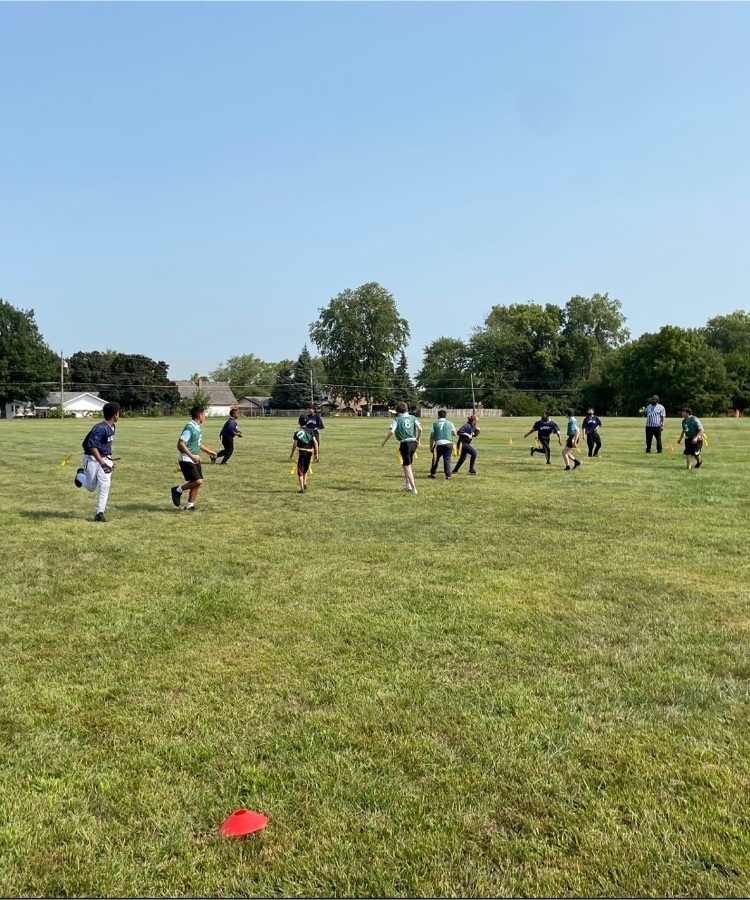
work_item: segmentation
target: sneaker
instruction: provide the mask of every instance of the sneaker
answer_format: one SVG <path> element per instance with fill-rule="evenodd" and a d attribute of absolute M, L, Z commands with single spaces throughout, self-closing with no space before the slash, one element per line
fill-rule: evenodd
<path fill-rule="evenodd" d="M 594 454 L 593 458 L 600 459 L 603 457 L 599 454 Z"/>
<path fill-rule="evenodd" d="M 411 488 L 408 484 L 404 486 L 403 491 L 406 492 L 411 492 L 412 489 Z"/>
<path fill-rule="evenodd" d="M 574 462 L 573 469 L 576 469 L 581 466 L 581 462 L 580 461 L 576 459 Z"/>
<path fill-rule="evenodd" d="M 195 504 L 190 504 L 186 505 L 185 510 L 187 512 L 193 512 L 197 509 L 196 508 Z"/>
<path fill-rule="evenodd" d="M 445 476 L 445 480 L 451 480 L 451 476 L 449 475 L 447 476 Z"/>
<path fill-rule="evenodd" d="M 307 491 L 307 485 L 305 485 L 303 489 L 303 493 L 306 493 Z"/>
<path fill-rule="evenodd" d="M 533 457 L 534 455 L 535 449 L 536 448 L 532 447 L 530 449 L 530 456 Z"/>
<path fill-rule="evenodd" d="M 469 474 L 472 475 L 477 475 L 477 471 L 475 470 L 469 470 Z"/>
<path fill-rule="evenodd" d="M 695 468 L 697 469 L 701 467 L 702 463 L 702 459 L 698 459 L 695 464 Z"/>
<path fill-rule="evenodd" d="M 570 471 L 571 469 L 571 467 L 569 466 L 565 466 L 565 471 Z"/>
<path fill-rule="evenodd" d="M 178 492 L 177 486 L 171 488 L 171 495 L 174 506 L 179 508 L 181 504 L 181 492 Z"/>
<path fill-rule="evenodd" d="M 79 480 L 79 476 L 83 474 L 85 470 L 81 467 L 79 467 L 74 478 L 74 483 L 77 488 L 80 488 L 84 485 Z"/>
<path fill-rule="evenodd" d="M 304 488 L 302 488 L 298 490 L 299 495 L 300 494 L 304 494 L 305 492 Z"/>
<path fill-rule="evenodd" d="M 431 479 L 435 479 L 436 477 L 436 475 L 432 473 L 431 473 L 427 476 Z"/>
<path fill-rule="evenodd" d="M 100 512 L 98 512 L 94 517 L 94 521 L 103 523 L 107 521 L 106 517 L 105 517 L 104 513 Z"/>
<path fill-rule="evenodd" d="M 410 492 L 414 495 L 417 495 L 418 493 L 418 491 L 416 487 Z"/>
<path fill-rule="evenodd" d="M 551 461 L 547 461 L 546 463 L 547 465 L 551 465 Z"/>

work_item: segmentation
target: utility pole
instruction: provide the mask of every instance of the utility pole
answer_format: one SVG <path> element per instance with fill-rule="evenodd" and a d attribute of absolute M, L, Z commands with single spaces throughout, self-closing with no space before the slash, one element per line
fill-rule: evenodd
<path fill-rule="evenodd" d="M 471 384 L 472 402 L 472 411 L 474 416 L 476 416 L 476 410 L 475 395 L 473 379 L 473 373 L 470 373 Z"/>
<path fill-rule="evenodd" d="M 313 371 L 311 366 L 310 373 L 310 405 L 314 407 L 315 405 L 314 391 L 313 380 Z"/>
<path fill-rule="evenodd" d="M 60 359 L 60 416 L 62 420 L 63 416 L 63 406 L 64 384 L 64 365 L 65 365 L 63 352 L 61 350 Z"/>

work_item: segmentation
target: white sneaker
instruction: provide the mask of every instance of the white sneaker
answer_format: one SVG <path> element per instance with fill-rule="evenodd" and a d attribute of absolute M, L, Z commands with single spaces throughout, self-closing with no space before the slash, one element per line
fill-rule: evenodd
<path fill-rule="evenodd" d="M 416 487 L 411 491 L 415 496 L 418 492 L 418 491 Z"/>
<path fill-rule="evenodd" d="M 408 484 L 404 486 L 403 491 L 406 492 L 411 492 L 411 488 Z"/>

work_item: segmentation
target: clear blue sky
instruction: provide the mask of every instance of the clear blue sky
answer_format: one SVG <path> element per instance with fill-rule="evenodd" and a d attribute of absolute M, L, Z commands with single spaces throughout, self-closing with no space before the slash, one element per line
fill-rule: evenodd
<path fill-rule="evenodd" d="M 696 327 L 713 315 L 749 308 L 747 276 L 750 255 L 750 4 L 440 3 L 102 3 L 0 3 L 0 296 L 18 307 L 33 308 L 45 339 L 57 352 L 113 348 L 168 361 L 173 379 L 209 371 L 234 354 L 252 353 L 266 360 L 296 358 L 319 311 L 338 291 L 376 280 L 389 289 L 411 326 L 410 365 L 419 368 L 424 346 L 441 335 L 465 338 L 495 305 L 529 300 L 564 304 L 571 295 L 605 292 L 621 300 L 634 337 L 668 323 Z"/>

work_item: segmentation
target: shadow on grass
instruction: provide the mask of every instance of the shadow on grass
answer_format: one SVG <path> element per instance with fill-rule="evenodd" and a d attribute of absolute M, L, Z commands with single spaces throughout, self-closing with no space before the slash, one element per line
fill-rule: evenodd
<path fill-rule="evenodd" d="M 18 513 L 22 517 L 34 520 L 51 519 L 86 519 L 81 514 L 67 511 L 35 509 L 36 510 L 25 510 Z"/>

